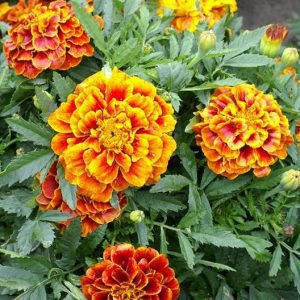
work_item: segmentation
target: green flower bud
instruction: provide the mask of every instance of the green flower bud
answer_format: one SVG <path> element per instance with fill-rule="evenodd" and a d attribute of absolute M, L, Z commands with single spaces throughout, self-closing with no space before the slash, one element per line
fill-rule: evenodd
<path fill-rule="evenodd" d="M 212 49 L 215 48 L 217 40 L 217 38 L 215 34 L 212 30 L 208 31 L 204 31 L 200 34 L 199 45 L 200 48 L 203 52 L 207 52 Z"/>
<path fill-rule="evenodd" d="M 16 149 L 16 156 L 23 156 L 21 155 L 25 154 L 25 149 L 21 147 L 21 148 Z"/>
<path fill-rule="evenodd" d="M 296 64 L 298 62 L 299 58 L 299 54 L 296 48 L 286 48 L 283 52 L 281 59 L 282 63 L 287 66 L 292 66 Z"/>
<path fill-rule="evenodd" d="M 147 54 L 145 55 L 152 53 L 153 51 L 153 47 L 149 44 L 145 43 L 147 44 L 144 44 L 143 49 L 144 54 Z"/>
<path fill-rule="evenodd" d="M 135 210 L 131 212 L 130 215 L 130 220 L 134 222 L 135 223 L 139 223 L 143 221 L 145 217 L 145 215 L 143 211 L 139 210 Z"/>
<path fill-rule="evenodd" d="M 294 170 L 293 169 L 288 171 L 287 171 L 282 175 L 281 182 L 280 182 L 284 189 L 292 191 L 298 189 L 300 186 L 300 171 Z"/>

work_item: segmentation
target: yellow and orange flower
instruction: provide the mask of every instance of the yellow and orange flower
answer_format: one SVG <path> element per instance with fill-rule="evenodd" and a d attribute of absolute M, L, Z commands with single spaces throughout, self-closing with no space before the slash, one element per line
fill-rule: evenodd
<path fill-rule="evenodd" d="M 294 67 L 290 66 L 292 67 L 288 67 L 284 69 L 281 73 L 281 74 L 286 75 L 293 75 L 293 77 L 296 83 L 297 82 L 299 84 L 300 84 L 300 80 L 298 76 L 297 71 Z"/>
<path fill-rule="evenodd" d="M 200 3 L 201 9 L 205 17 L 208 24 L 209 28 L 212 28 L 215 23 L 225 16 L 228 10 L 230 14 L 234 14 L 237 10 L 237 4 L 236 0 L 200 0 Z"/>
<path fill-rule="evenodd" d="M 295 134 L 297 142 L 298 142 L 298 147 L 300 150 L 300 121 L 297 121 L 296 124 Z"/>
<path fill-rule="evenodd" d="M 80 194 L 80 188 L 77 192 L 77 204 L 75 210 L 71 210 L 68 205 L 64 202 L 57 178 L 57 173 L 56 162 L 51 167 L 44 181 L 40 184 L 41 192 L 39 196 L 36 199 L 42 211 L 52 210 L 56 210 L 68 213 L 74 216 L 74 218 L 80 216 L 82 228 L 82 236 L 86 236 L 100 226 L 111 222 L 120 216 L 122 210 L 127 204 L 127 199 L 122 192 L 118 193 L 119 203 L 119 208 L 115 208 L 109 203 L 96 202 L 85 196 Z M 65 222 L 60 222 L 59 226 L 62 231 L 71 223 L 71 219 Z"/>
<path fill-rule="evenodd" d="M 173 117 L 173 109 L 171 105 L 166 103 L 156 92 L 156 88 L 151 84 L 137 77 L 131 77 L 115 68 L 113 71 L 99 72 L 88 78 L 78 85 L 75 91 L 55 112 L 51 114 L 48 121 L 51 127 L 59 133 L 53 138 L 51 146 L 54 152 L 59 155 L 60 161 L 64 167 L 67 181 L 78 186 L 84 194 L 97 201 L 109 201 L 113 191 L 121 191 L 130 186 L 140 187 L 146 184 L 152 184 L 160 180 L 160 175 L 166 171 L 169 160 L 176 147 L 174 139 L 169 135 L 174 129 L 176 123 Z"/>
<path fill-rule="evenodd" d="M 18 75 L 22 75 L 29 78 L 34 78 L 43 71 L 47 69 L 56 70 L 67 70 L 79 64 L 84 56 L 93 56 L 93 48 L 90 44 L 90 39 L 83 29 L 79 21 L 75 16 L 73 11 L 71 5 L 62 0 L 50 2 L 49 6 L 44 6 L 40 4 L 33 7 L 28 14 L 24 14 L 20 16 L 17 23 L 11 27 L 8 33 L 10 38 L 4 42 L 4 52 L 9 65 L 15 70 Z"/>
<path fill-rule="evenodd" d="M 211 99 L 208 107 L 197 113 L 201 121 L 193 126 L 193 129 L 196 134 L 196 142 L 201 148 L 208 161 L 208 166 L 211 170 L 228 178 L 233 179 L 253 169 L 254 174 L 258 177 L 267 176 L 271 171 L 270 166 L 274 164 L 278 159 L 285 159 L 287 155 L 287 147 L 294 142 L 290 132 L 288 120 L 282 113 L 279 105 L 272 95 L 266 94 L 259 90 L 254 85 L 242 84 L 234 87 L 225 86 L 216 89 Z"/>
<path fill-rule="evenodd" d="M 179 32 L 186 30 L 193 32 L 195 31 L 200 21 L 204 19 L 203 15 L 199 9 L 196 4 L 197 0 L 159 0 L 159 4 L 158 15 L 162 18 L 164 9 L 170 9 L 174 10 L 174 18 L 171 24 L 175 29 Z"/>
<path fill-rule="evenodd" d="M 142 300 L 174 300 L 178 299 L 180 291 L 178 281 L 175 277 L 175 273 L 173 269 L 169 267 L 169 263 L 168 258 L 158 252 L 154 249 L 149 247 L 140 247 L 136 249 L 131 244 L 117 244 L 119 245 L 109 247 L 103 252 L 103 261 L 92 266 L 87 270 L 85 276 L 81 277 L 82 290 L 87 300 L 95 299 L 100 300 L 114 299 L 123 300 L 127 299 Z"/>
<path fill-rule="evenodd" d="M 10 10 L 10 6 L 9 6 L 8 2 L 3 2 L 5 3 L 1 3 L 0 6 L 0 21 L 4 21 L 8 11 Z"/>

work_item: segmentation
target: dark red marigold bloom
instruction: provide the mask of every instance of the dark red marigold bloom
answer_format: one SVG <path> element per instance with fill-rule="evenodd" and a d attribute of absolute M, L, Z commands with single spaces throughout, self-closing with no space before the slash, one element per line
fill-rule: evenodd
<path fill-rule="evenodd" d="M 140 247 L 136 249 L 131 244 L 119 244 L 119 245 L 108 247 L 104 252 L 103 257 L 103 261 L 92 266 L 87 270 L 86 275 L 81 278 L 82 290 L 85 296 L 89 300 L 173 300 L 178 299 L 180 293 L 178 280 L 175 277 L 175 273 L 173 269 L 169 267 L 169 263 L 168 258 L 152 248 L 148 247 Z"/>

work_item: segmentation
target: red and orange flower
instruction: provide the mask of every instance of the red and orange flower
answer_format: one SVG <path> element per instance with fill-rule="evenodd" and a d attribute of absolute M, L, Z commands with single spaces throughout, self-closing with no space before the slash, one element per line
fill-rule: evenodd
<path fill-rule="evenodd" d="M 171 24 L 175 29 L 179 32 L 186 30 L 193 32 L 196 30 L 197 26 L 201 20 L 204 20 L 204 17 L 200 10 L 196 4 L 196 0 L 159 0 L 159 5 L 158 14 L 161 18 L 164 14 L 164 9 L 170 9 L 174 11 L 174 18 Z"/>
<path fill-rule="evenodd" d="M 233 87 L 224 86 L 216 89 L 211 99 L 208 107 L 197 113 L 200 118 L 200 122 L 194 125 L 193 129 L 196 134 L 196 142 L 201 148 L 208 161 L 208 165 L 211 170 L 228 178 L 233 179 L 253 169 L 254 174 L 258 177 L 267 176 L 271 171 L 270 166 L 274 164 L 278 159 L 285 159 L 287 155 L 287 147 L 294 142 L 290 133 L 288 119 L 282 113 L 279 105 L 272 95 L 265 94 L 252 85 L 244 84 Z"/>
<path fill-rule="evenodd" d="M 137 77 L 131 77 L 115 68 L 112 72 L 99 72 L 88 78 L 78 85 L 75 91 L 55 112 L 51 114 L 48 121 L 51 127 L 59 133 L 53 138 L 51 146 L 54 152 L 59 155 L 60 161 L 64 167 L 67 180 L 71 183 L 77 185 L 85 195 L 97 201 L 109 201 L 113 191 L 121 191 L 130 186 L 140 187 L 146 184 L 152 184 L 160 180 L 160 175 L 166 171 L 169 160 L 176 147 L 176 143 L 169 133 L 173 131 L 176 123 L 173 117 L 173 109 L 171 105 L 166 103 L 156 92 L 156 88 L 151 84 Z"/>
<path fill-rule="evenodd" d="M 8 30 L 9 39 L 5 41 L 4 48 L 4 52 L 9 65 L 15 70 L 18 75 L 22 75 L 29 78 L 34 78 L 43 71 L 47 69 L 56 70 L 67 70 L 79 64 L 84 56 L 93 56 L 93 48 L 90 44 L 90 39 L 83 29 L 79 21 L 75 16 L 73 11 L 71 5 L 62 0 L 50 2 L 49 7 L 39 4 L 30 9 L 29 13 L 23 14 L 18 18 L 18 22 Z"/>
<path fill-rule="evenodd" d="M 111 222 L 120 216 L 122 210 L 127 204 L 127 199 L 122 192 L 118 193 L 119 203 L 119 208 L 115 208 L 108 202 L 106 203 L 94 201 L 84 195 L 80 194 L 80 188 L 77 192 L 77 204 L 75 210 L 71 210 L 64 200 L 58 183 L 56 163 L 54 163 L 50 169 L 44 181 L 40 185 L 41 189 L 41 193 L 36 199 L 41 210 L 45 211 L 50 210 L 56 210 L 68 213 L 74 216 L 74 218 L 79 216 L 81 218 L 82 232 L 82 236 L 86 236 L 100 226 Z M 68 226 L 71 221 L 71 219 L 65 222 L 60 222 L 59 226 L 62 231 Z"/>
<path fill-rule="evenodd" d="M 103 257 L 103 261 L 94 265 L 87 270 L 86 275 L 81 278 L 82 290 L 86 298 L 89 300 L 95 299 L 100 300 L 114 299 L 123 300 L 127 299 L 144 300 L 176 300 L 179 296 L 179 285 L 178 281 L 175 277 L 175 273 L 173 269 L 169 267 L 169 262 L 167 257 L 158 253 L 155 249 L 148 247 L 140 247 L 136 249 L 131 244 L 119 244 L 119 245 L 108 247 L 104 252 Z"/>
<path fill-rule="evenodd" d="M 296 123 L 296 127 L 295 131 L 296 141 L 297 139 L 299 150 L 300 148 L 300 121 L 297 121 Z"/>
<path fill-rule="evenodd" d="M 237 4 L 236 0 L 200 0 L 200 3 L 201 9 L 203 13 L 208 24 L 209 28 L 212 28 L 215 23 L 225 16 L 228 11 L 230 14 L 234 14 L 237 10 Z"/>

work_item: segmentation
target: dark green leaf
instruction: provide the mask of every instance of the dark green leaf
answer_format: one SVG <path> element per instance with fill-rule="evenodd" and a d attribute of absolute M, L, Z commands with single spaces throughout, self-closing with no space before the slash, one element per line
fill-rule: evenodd
<path fill-rule="evenodd" d="M 228 60 L 224 63 L 225 66 L 236 67 L 240 68 L 255 67 L 269 65 L 275 64 L 274 60 L 263 55 L 255 54 L 243 54 L 232 58 Z"/>
<path fill-rule="evenodd" d="M 282 256 L 284 255 L 281 248 L 280 244 L 278 244 L 273 254 L 272 259 L 270 264 L 269 275 L 270 276 L 276 276 L 278 272 L 281 268 Z"/>
<path fill-rule="evenodd" d="M 195 260 L 195 257 L 192 246 L 190 242 L 186 236 L 180 231 L 177 232 L 177 233 L 179 241 L 181 252 L 189 268 L 192 270 L 195 263 L 194 258 Z"/>
<path fill-rule="evenodd" d="M 185 177 L 181 175 L 166 175 L 166 176 L 162 178 L 159 182 L 150 189 L 150 193 L 169 192 L 179 191 L 190 183 L 190 180 L 189 180 Z"/>
<path fill-rule="evenodd" d="M 194 182 L 195 184 L 197 181 L 197 167 L 195 155 L 194 153 L 187 144 L 183 143 L 180 145 L 179 152 L 180 158 L 183 165 L 185 169 L 188 173 Z"/>
<path fill-rule="evenodd" d="M 55 72 L 53 72 L 53 80 L 55 88 L 59 95 L 61 101 L 66 101 L 68 96 L 74 91 L 75 87 L 75 85 L 70 79 L 62 77 L 59 73 Z"/>
<path fill-rule="evenodd" d="M 38 219 L 41 221 L 58 222 L 66 221 L 67 220 L 74 217 L 70 214 L 69 213 L 63 212 L 56 210 L 48 210 L 50 211 L 43 212 L 39 214 Z"/>

